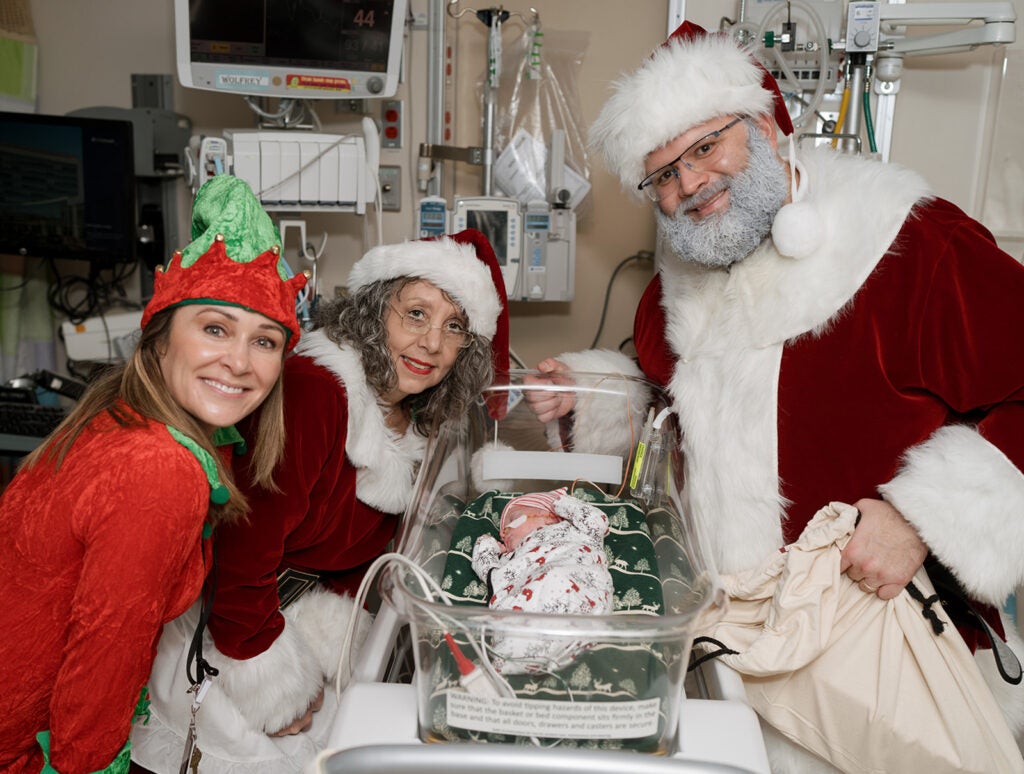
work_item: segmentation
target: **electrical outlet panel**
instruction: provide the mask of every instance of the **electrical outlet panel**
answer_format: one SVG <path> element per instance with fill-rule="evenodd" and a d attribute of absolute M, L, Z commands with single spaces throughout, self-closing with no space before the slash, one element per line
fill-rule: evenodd
<path fill-rule="evenodd" d="M 379 169 L 379 177 L 381 192 L 381 207 L 383 211 L 397 212 L 401 210 L 401 166 L 382 165 Z"/>
<path fill-rule="evenodd" d="M 398 149 L 402 147 L 402 100 L 390 99 L 382 101 L 381 126 L 381 148 Z"/>

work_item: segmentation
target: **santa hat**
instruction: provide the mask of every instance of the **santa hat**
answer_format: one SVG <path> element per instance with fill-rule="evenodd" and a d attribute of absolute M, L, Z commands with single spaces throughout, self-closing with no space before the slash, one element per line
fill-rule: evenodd
<path fill-rule="evenodd" d="M 296 313 L 296 296 L 308 282 L 305 274 L 289 277 L 280 258 L 280 237 L 270 218 L 261 206 L 247 183 L 230 175 L 216 175 L 200 188 L 193 205 L 192 242 L 181 251 L 176 251 L 168 267 L 157 267 L 154 278 L 154 292 L 144 311 L 141 323 L 143 329 L 157 312 L 183 304 L 200 303 L 224 304 L 239 307 L 261 314 L 283 326 L 289 334 L 286 349 L 291 350 L 299 341 L 300 329 Z"/>
<path fill-rule="evenodd" d="M 613 94 L 590 129 L 590 141 L 603 156 L 609 169 L 618 176 L 624 188 L 638 199 L 644 199 L 637 187 L 645 175 L 645 158 L 691 128 L 719 116 L 771 114 L 778 128 L 790 138 L 790 163 L 800 170 L 792 138 L 794 126 L 776 80 L 750 53 L 726 33 L 710 34 L 696 24 L 684 21 L 638 70 L 616 81 Z M 806 179 L 802 179 L 799 186 L 794 172 L 791 202 L 780 209 L 773 223 L 772 236 L 776 247 L 782 255 L 799 258 L 812 254 L 824 241 L 823 222 L 813 202 L 806 199 Z"/>
<path fill-rule="evenodd" d="M 740 114 L 753 115 L 772 113 L 779 128 L 788 136 L 794 129 L 776 80 L 748 52 L 726 34 L 709 34 L 697 25 L 685 21 L 647 60 L 638 70 L 617 80 L 613 86 L 614 92 L 590 129 L 590 141 L 603 156 L 609 169 L 618 176 L 625 189 L 640 197 L 637 187 L 645 175 L 644 161 L 647 156 L 695 126 L 719 116 Z"/>
<path fill-rule="evenodd" d="M 506 529 L 514 527 L 519 520 L 511 521 L 514 509 L 520 507 L 529 507 L 554 514 L 554 505 L 567 491 L 566 486 L 549 492 L 536 492 L 524 494 L 513 498 L 503 508 L 499 523 L 499 534 L 504 534 Z"/>
<path fill-rule="evenodd" d="M 484 234 L 473 228 L 458 233 L 429 239 L 377 246 L 366 253 L 353 267 L 348 280 L 348 291 L 355 292 L 371 283 L 406 277 L 427 280 L 448 294 L 464 311 L 470 331 L 491 341 L 492 360 L 496 374 L 506 374 L 509 369 L 509 323 L 507 299 L 502 273 L 493 249 Z"/>

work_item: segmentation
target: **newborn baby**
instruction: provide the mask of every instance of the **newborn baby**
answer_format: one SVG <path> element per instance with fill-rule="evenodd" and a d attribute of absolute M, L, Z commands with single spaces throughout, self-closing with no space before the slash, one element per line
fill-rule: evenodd
<path fill-rule="evenodd" d="M 472 567 L 481 579 L 491 581 L 493 592 L 488 605 L 493 609 L 530 611 L 548 613 L 601 615 L 611 613 L 613 605 L 613 586 L 603 547 L 603 540 L 608 531 L 608 517 L 599 509 L 568 494 L 564 487 L 555 491 L 525 494 L 510 500 L 503 510 L 500 520 L 501 543 L 490 535 L 480 536 L 474 546 Z"/>

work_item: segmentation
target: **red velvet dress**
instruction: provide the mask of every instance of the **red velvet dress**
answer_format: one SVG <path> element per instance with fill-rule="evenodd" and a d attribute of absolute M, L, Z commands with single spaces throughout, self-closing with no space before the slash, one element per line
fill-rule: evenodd
<path fill-rule="evenodd" d="M 354 593 L 366 563 L 380 555 L 395 533 L 399 517 L 370 507 L 357 498 L 357 468 L 346 458 L 346 437 L 349 418 L 347 394 L 330 371 L 306 357 L 296 356 L 287 360 L 284 373 L 287 435 L 285 457 L 273 475 L 280 492 L 247 489 L 252 509 L 248 522 L 226 527 L 218 532 L 218 585 L 209 627 L 219 651 L 234 659 L 247 659 L 268 649 L 286 624 L 279 610 L 277 575 L 288 568 L 322 575 L 331 586 Z M 247 456 L 236 459 L 236 479 L 244 481 Z M 253 424 L 239 427 L 244 435 Z"/>
<path fill-rule="evenodd" d="M 17 475 L 0 500 L 0 575 L 3 579 L 3 598 L 0 608 L 0 662 L 4 683 L 0 695 L 0 772 L 39 772 L 44 764 L 34 735 L 48 728 L 51 732 L 51 764 L 62 774 L 82 774 L 105 768 L 125 743 L 140 690 L 147 680 L 161 626 L 184 611 L 199 595 L 210 560 L 210 542 L 201 538 L 210 498 L 210 483 L 195 457 L 157 423 L 122 429 L 104 412 L 80 435 L 57 472 L 45 461 Z"/>

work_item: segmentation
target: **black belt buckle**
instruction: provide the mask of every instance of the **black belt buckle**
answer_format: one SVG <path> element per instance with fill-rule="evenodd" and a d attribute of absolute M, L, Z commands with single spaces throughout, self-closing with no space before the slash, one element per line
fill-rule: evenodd
<path fill-rule="evenodd" d="M 279 603 L 279 609 L 283 610 L 296 601 L 311 588 L 319 582 L 320 578 L 319 574 L 304 572 L 291 568 L 287 568 L 278 574 L 277 580 Z"/>

